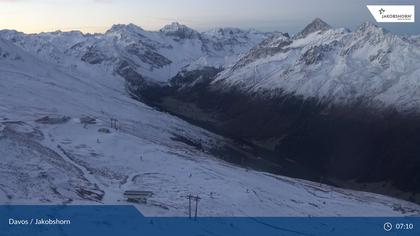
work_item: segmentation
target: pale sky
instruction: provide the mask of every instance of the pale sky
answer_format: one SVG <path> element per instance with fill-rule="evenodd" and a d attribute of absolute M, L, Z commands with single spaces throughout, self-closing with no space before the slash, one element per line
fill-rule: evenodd
<path fill-rule="evenodd" d="M 254 28 L 264 31 L 277 30 L 294 34 L 315 18 L 319 17 L 334 27 L 344 27 L 352 29 L 368 20 L 375 21 L 365 6 L 369 4 L 413 4 L 420 10 L 420 0 L 279 0 L 0 0 L 0 29 L 14 29 L 28 33 L 60 30 L 64 31 L 75 30 L 80 30 L 84 32 L 104 32 L 114 24 L 120 24 L 133 23 L 147 30 L 158 30 L 164 25 L 174 21 L 180 22 L 200 31 L 218 27 L 225 27 Z M 380 25 L 391 31 L 398 33 L 420 34 L 420 18 L 416 18 L 416 23 L 389 23 Z"/>

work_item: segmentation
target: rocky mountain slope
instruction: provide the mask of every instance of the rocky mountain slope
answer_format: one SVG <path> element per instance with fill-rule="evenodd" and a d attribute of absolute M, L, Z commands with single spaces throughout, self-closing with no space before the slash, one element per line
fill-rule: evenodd
<path fill-rule="evenodd" d="M 228 84 L 249 93 L 266 93 L 275 97 L 277 90 L 305 98 L 314 98 L 322 102 L 326 102 L 338 105 L 360 104 L 376 108 L 387 108 L 391 107 L 402 112 L 417 110 L 420 104 L 420 98 L 418 81 L 420 81 L 420 48 L 409 40 L 389 32 L 369 22 L 364 23 L 353 32 L 343 29 L 333 29 L 320 19 L 316 19 L 301 32 L 291 38 L 282 36 L 278 37 L 273 37 L 260 44 L 243 57 L 230 69 L 226 70 L 218 76 L 214 83 L 220 82 L 225 89 Z"/>
<path fill-rule="evenodd" d="M 288 164 L 300 166 L 307 169 L 293 172 L 304 178 L 317 178 L 321 176 L 338 184 L 394 195 L 415 201 L 420 201 L 420 176 L 417 171 L 420 167 L 419 150 L 417 142 L 420 138 L 420 121 L 419 112 L 420 50 L 416 36 L 402 36 L 391 33 L 369 22 L 361 24 L 356 30 L 334 29 L 320 19 L 316 19 L 296 35 L 278 34 L 266 39 L 241 57 L 238 61 L 222 70 L 215 68 L 205 68 L 189 71 L 183 71 L 170 80 L 171 86 L 135 91 L 140 95 L 146 96 L 149 103 L 159 107 L 221 134 L 256 145 L 254 151 L 265 160 L 278 164 L 279 171 L 287 172 Z M 307 175 L 308 169 L 315 172 L 314 176 Z"/>
<path fill-rule="evenodd" d="M 121 60 L 128 60 L 132 43 L 130 35 L 119 35 L 119 28 L 130 29 L 130 33 L 143 32 L 137 26 L 115 26 L 106 35 L 84 35 L 77 32 L 60 32 L 35 35 L 25 35 L 12 31 L 0 32 L 0 155 L 2 159 L 0 167 L 0 203 L 5 204 L 128 204 L 122 193 L 126 190 L 142 190 L 154 192 L 145 204 L 136 204 L 146 215 L 161 216 L 186 216 L 188 207 L 186 195 L 193 194 L 202 197 L 199 214 L 209 216 L 304 216 L 311 215 L 336 216 L 340 215 L 359 216 L 419 215 L 419 205 L 376 194 L 348 190 L 299 179 L 285 177 L 234 165 L 226 161 L 241 159 L 263 162 L 262 158 L 253 153 L 248 146 L 197 127 L 167 113 L 160 112 L 130 97 L 125 80 L 114 66 Z M 177 27 L 173 25 L 157 33 L 151 33 L 155 38 L 167 34 L 182 41 L 186 37 L 199 37 L 189 29 L 170 30 Z M 146 52 L 150 47 L 171 50 L 150 36 L 137 49 Z M 149 63 L 138 58 L 136 73 Z M 211 32 L 212 37 L 223 37 L 224 32 Z M 146 70 L 144 77 L 155 70 Z M 172 40 L 171 44 L 180 46 L 176 40 Z M 111 120 L 117 120 L 116 127 L 111 124 Z M 135 55 L 150 55 L 145 52 Z M 153 54 L 149 59 L 159 57 Z"/>

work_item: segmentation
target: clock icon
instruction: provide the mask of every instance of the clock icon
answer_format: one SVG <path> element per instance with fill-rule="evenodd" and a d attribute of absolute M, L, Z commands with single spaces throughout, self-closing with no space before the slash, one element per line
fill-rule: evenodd
<path fill-rule="evenodd" d="M 391 231 L 393 227 L 391 223 L 387 222 L 388 223 L 385 223 L 383 227 L 386 232 L 387 230 L 387 232 Z"/>

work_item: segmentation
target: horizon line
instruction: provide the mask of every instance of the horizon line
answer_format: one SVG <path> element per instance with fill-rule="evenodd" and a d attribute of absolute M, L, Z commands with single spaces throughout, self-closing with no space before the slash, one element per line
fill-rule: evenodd
<path fill-rule="evenodd" d="M 208 32 L 213 30 L 222 29 L 239 29 L 245 31 L 255 30 L 255 31 L 263 33 L 277 32 L 282 33 L 290 33 L 290 32 L 279 30 L 263 30 L 252 27 L 247 28 L 243 27 L 235 26 L 221 26 L 211 27 L 204 30 L 200 30 L 183 23 L 180 21 L 169 21 L 168 23 L 164 24 L 159 28 L 144 28 L 140 25 L 132 22 L 126 23 L 115 23 L 109 26 L 95 26 L 73 27 L 69 27 L 52 30 L 44 30 L 33 32 L 26 32 L 22 30 L 8 28 L 0 29 L 0 31 L 6 31 L 8 30 L 30 35 L 31 34 L 41 34 L 62 32 L 64 33 L 75 32 L 79 32 L 84 35 L 89 35 L 104 34 L 115 26 L 121 25 L 126 26 L 133 25 L 146 32 L 158 32 L 166 26 L 176 23 L 187 27 L 200 33 Z M 386 27 L 379 26 L 378 23 L 374 22 L 370 20 L 366 20 L 356 26 L 357 28 L 366 23 L 369 22 L 373 24 L 378 27 L 382 28 L 389 31 Z M 306 25 L 306 26 L 290 35 L 294 35 L 300 32 L 307 26 L 313 22 L 317 19 L 321 19 L 324 23 L 325 21 L 318 17 L 316 17 Z M 94 31 L 86 31 L 82 29 L 87 29 L 91 28 L 101 28 L 104 30 Z M 334 29 L 347 29 L 353 31 L 346 27 L 335 27 L 326 22 L 329 25 Z M 390 31 L 395 34 L 402 35 L 413 35 L 415 36 L 420 34 L 398 33 Z"/>

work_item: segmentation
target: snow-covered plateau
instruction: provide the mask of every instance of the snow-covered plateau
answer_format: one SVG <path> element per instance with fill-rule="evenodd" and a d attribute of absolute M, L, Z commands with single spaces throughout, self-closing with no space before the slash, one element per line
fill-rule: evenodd
<path fill-rule="evenodd" d="M 224 161 L 212 154 L 212 150 L 232 144 L 232 140 L 197 127 L 167 113 L 159 111 L 131 98 L 126 89 L 126 76 L 163 81 L 178 73 L 181 69 L 199 62 L 203 65 L 224 66 L 234 57 L 238 57 L 269 36 L 255 31 L 242 31 L 235 29 L 221 29 L 201 34 L 177 23 L 164 27 L 160 32 L 147 32 L 134 25 L 116 25 L 105 34 L 85 35 L 78 32 L 61 32 L 27 35 L 13 31 L 1 31 L 0 36 L 0 204 L 129 204 L 123 194 L 127 190 L 152 191 L 153 195 L 144 203 L 133 203 L 147 216 L 186 216 L 188 212 L 188 201 L 186 196 L 190 194 L 201 197 L 199 204 L 199 216 L 395 216 L 420 214 L 420 206 L 409 202 L 377 194 L 344 189 L 304 180 L 280 176 L 234 165 Z M 326 35 L 343 38 L 340 32 L 331 31 Z M 306 43 L 296 40 L 291 46 Z M 310 37 L 318 38 L 327 36 L 317 34 Z"/>

